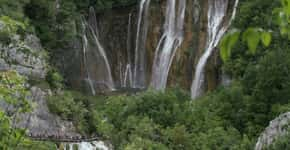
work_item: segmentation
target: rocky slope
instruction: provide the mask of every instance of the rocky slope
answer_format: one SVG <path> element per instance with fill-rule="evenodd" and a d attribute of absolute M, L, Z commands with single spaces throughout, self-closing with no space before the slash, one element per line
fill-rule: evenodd
<path fill-rule="evenodd" d="M 42 47 L 39 39 L 35 35 L 31 34 L 25 35 L 23 40 L 20 35 L 14 34 L 16 35 L 12 35 L 13 40 L 8 45 L 0 41 L 0 71 L 15 70 L 20 74 L 27 77 L 29 81 L 30 80 L 36 80 L 40 81 L 45 82 L 45 78 L 49 67 L 47 60 L 48 60 L 46 51 Z M 28 134 L 34 136 L 39 136 L 43 135 L 48 136 L 52 135 L 67 136 L 80 136 L 74 132 L 76 131 L 73 126 L 70 122 L 63 121 L 58 117 L 50 113 L 47 106 L 46 101 L 47 97 L 52 94 L 49 88 L 41 88 L 36 85 L 32 85 L 27 82 L 27 86 L 30 90 L 31 94 L 28 98 L 35 106 L 31 113 L 24 114 L 19 117 L 20 121 L 15 124 L 15 126 L 28 129 Z M 8 111 L 13 108 L 1 102 L 0 106 L 5 110 Z M 5 26 L 5 22 L 0 22 L 0 27 L 0 31 L 4 29 L 1 27 Z"/>

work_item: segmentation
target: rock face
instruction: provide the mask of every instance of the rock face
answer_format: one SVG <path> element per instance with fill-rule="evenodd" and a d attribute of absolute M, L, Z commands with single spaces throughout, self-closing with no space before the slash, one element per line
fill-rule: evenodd
<path fill-rule="evenodd" d="M 18 35 L 12 35 L 13 39 L 9 45 L 5 44 L 0 41 L 0 71 L 15 70 L 22 75 L 26 76 L 30 80 L 45 80 L 46 75 L 48 66 L 47 60 L 47 56 L 45 51 L 42 47 L 39 40 L 36 36 L 32 35 L 27 35 L 22 38 Z M 34 136 L 48 136 L 53 137 L 57 136 L 62 137 L 80 137 L 80 135 L 76 133 L 73 124 L 70 122 L 63 121 L 58 117 L 50 113 L 47 106 L 46 101 L 47 96 L 51 93 L 49 89 L 43 90 L 38 87 L 30 87 L 31 97 L 28 97 L 28 100 L 32 101 L 36 106 L 31 113 L 26 114 L 22 114 L 19 121 L 14 123 L 14 126 L 28 129 L 28 134 Z M 9 110 L 13 108 L 2 101 L 0 101 L 0 107 L 9 112 Z M 1 29 L 1 21 L 0 23 L 0 31 Z"/>
<path fill-rule="evenodd" d="M 47 108 L 46 97 L 51 93 L 48 89 L 48 91 L 44 91 L 37 87 L 32 87 L 31 90 L 31 97 L 29 98 L 36 106 L 31 113 L 24 114 L 20 116 L 21 120 L 20 122 L 16 123 L 16 127 L 24 128 L 28 129 L 28 135 L 33 137 L 52 138 L 64 138 L 77 137 L 81 137 L 76 131 L 72 123 L 71 122 L 63 121 L 57 116 L 50 113 L 48 107 Z"/>
<path fill-rule="evenodd" d="M 256 142 L 255 150 L 261 150 L 266 147 L 273 143 L 275 139 L 286 134 L 290 127 L 290 112 L 289 112 L 281 115 L 275 119 L 270 122 L 270 124 L 260 136 L 257 143 Z"/>
<path fill-rule="evenodd" d="M 46 56 L 45 52 L 41 46 L 39 39 L 36 36 L 32 35 L 27 35 L 24 40 L 24 42 L 20 42 L 19 36 L 18 38 L 16 34 L 16 39 L 14 40 L 19 42 L 14 42 L 8 45 L 2 45 L 0 42 L 0 70 L 7 70 L 11 69 L 15 70 L 21 74 L 27 76 L 31 78 L 35 78 L 44 79 L 47 71 Z"/>

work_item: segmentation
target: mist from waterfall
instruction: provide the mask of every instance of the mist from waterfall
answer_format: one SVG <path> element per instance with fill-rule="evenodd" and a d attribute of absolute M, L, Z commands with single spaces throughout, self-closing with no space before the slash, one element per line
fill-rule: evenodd
<path fill-rule="evenodd" d="M 104 142 L 100 141 L 96 141 L 92 142 L 88 142 L 72 143 L 68 143 L 64 144 L 64 150 L 75 150 L 76 147 L 79 150 L 109 150 L 111 149 L 107 146 L 106 145 Z"/>
<path fill-rule="evenodd" d="M 83 56 L 84 66 L 86 73 L 86 79 L 85 79 L 88 83 L 91 90 L 91 92 L 94 96 L 96 93 L 96 88 L 104 90 L 114 90 L 115 87 L 113 82 L 111 70 L 107 56 L 105 51 L 99 40 L 98 35 L 99 35 L 97 25 L 97 20 L 95 14 L 94 8 L 90 8 L 90 10 L 88 22 L 85 21 L 85 19 L 82 19 L 83 33 L 82 37 L 83 49 Z"/>
<path fill-rule="evenodd" d="M 214 50 L 217 46 L 222 37 L 230 26 L 232 20 L 233 20 L 236 13 L 236 9 L 238 4 L 238 0 L 235 1 L 235 4 L 233 8 L 232 16 L 229 21 L 225 24 L 229 2 L 229 0 L 209 0 L 208 17 L 208 27 L 207 25 L 208 31 L 206 48 L 204 53 L 199 60 L 195 72 L 194 80 L 193 80 L 191 88 L 191 97 L 194 99 L 198 97 L 202 94 L 203 90 L 202 85 L 203 87 L 204 79 L 204 71 L 208 58 L 210 57 Z"/>
<path fill-rule="evenodd" d="M 147 39 L 148 27 L 148 22 L 149 8 L 150 0 L 141 0 L 139 5 L 139 9 L 137 27 L 137 32 L 135 44 L 135 50 L 133 79 L 133 88 L 145 88 L 146 86 L 146 47 L 145 49 Z"/>
<path fill-rule="evenodd" d="M 165 17 L 164 31 L 163 35 L 162 35 L 157 47 L 155 53 L 154 61 L 152 71 L 152 76 L 150 86 L 157 90 L 163 90 L 166 88 L 167 80 L 170 68 L 175 55 L 178 48 L 179 48 L 183 41 L 183 35 L 184 23 L 186 4 L 186 0 L 178 0 L 178 4 L 177 5 L 177 0 L 167 0 L 166 19 Z"/>

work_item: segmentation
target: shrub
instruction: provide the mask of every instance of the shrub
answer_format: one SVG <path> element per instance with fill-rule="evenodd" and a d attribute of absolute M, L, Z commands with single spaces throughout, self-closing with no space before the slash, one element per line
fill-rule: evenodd
<path fill-rule="evenodd" d="M 53 96 L 50 96 L 47 103 L 50 110 L 52 112 L 62 117 L 63 119 L 73 121 L 78 129 L 79 129 L 79 131 L 83 133 L 87 131 L 85 117 L 88 112 L 83 103 L 75 101 L 74 97 L 73 96 L 70 92 L 62 92 L 64 93 L 59 93 Z"/>
<path fill-rule="evenodd" d="M 52 89 L 59 89 L 63 88 L 63 77 L 54 69 L 52 69 L 47 73 L 46 80 L 49 84 Z"/>

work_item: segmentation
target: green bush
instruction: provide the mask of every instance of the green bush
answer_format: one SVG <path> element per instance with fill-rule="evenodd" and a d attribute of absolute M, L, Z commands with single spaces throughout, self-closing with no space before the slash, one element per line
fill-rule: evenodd
<path fill-rule="evenodd" d="M 62 119 L 73 121 L 78 129 L 83 133 L 86 132 L 87 128 L 86 127 L 85 117 L 88 112 L 83 103 L 81 102 L 76 101 L 73 96 L 72 93 L 68 92 L 62 92 L 64 93 L 59 93 L 49 97 L 47 103 L 50 110 L 52 112 L 59 115 Z"/>
<path fill-rule="evenodd" d="M 14 19 L 16 19 L 21 20 L 25 18 L 25 16 L 23 12 L 23 7 L 31 0 L 19 0 L 15 1 L 7 0 L 0 0 L 0 14 L 3 15 L 9 16 L 13 18 Z"/>
<path fill-rule="evenodd" d="M 26 130 L 13 127 L 13 121 L 17 120 L 20 114 L 26 113 L 31 111 L 32 109 L 32 105 L 27 99 L 30 93 L 29 92 L 26 88 L 25 85 L 26 81 L 24 77 L 20 76 L 17 72 L 13 71 L 3 71 L 5 72 L 0 72 L 0 101 L 2 105 L 4 103 L 9 105 L 12 109 L 8 111 L 3 110 L 3 107 L 0 107 L 0 149 L 18 149 L 20 144 L 23 144 L 25 140 L 26 140 L 25 135 Z"/>
<path fill-rule="evenodd" d="M 12 42 L 14 36 L 18 35 L 16 34 L 23 36 L 25 32 L 26 28 L 27 25 L 24 23 L 13 19 L 8 16 L 0 16 L 0 27 L 1 25 L 0 32 L 0 39 L 1 43 L 5 44 L 9 45 L 8 44 Z"/>
<path fill-rule="evenodd" d="M 165 93 L 154 92 L 150 91 L 132 96 L 117 96 L 109 97 L 104 105 L 96 109 L 94 113 L 95 118 L 93 123 L 96 127 L 96 132 L 109 139 L 117 149 L 130 149 L 138 147 L 142 149 L 143 145 L 137 141 L 143 140 L 146 144 L 153 149 L 157 147 L 161 149 L 189 149 L 187 150 L 204 148 L 213 149 L 230 149 L 243 146 L 243 144 L 247 146 L 252 142 L 245 143 L 240 131 L 233 127 L 238 126 L 240 122 L 235 123 L 243 118 L 242 112 L 237 113 L 241 102 L 234 98 L 239 98 L 239 93 L 235 92 L 235 87 L 233 90 L 220 90 L 225 94 L 213 94 L 199 100 L 192 102 L 188 95 L 181 91 L 172 90 Z M 232 97 L 232 101 L 227 101 L 226 97 Z"/>
<path fill-rule="evenodd" d="M 63 77 L 56 71 L 54 70 L 56 69 L 52 69 L 47 73 L 46 80 L 49 84 L 52 89 L 59 89 L 63 88 Z"/>

